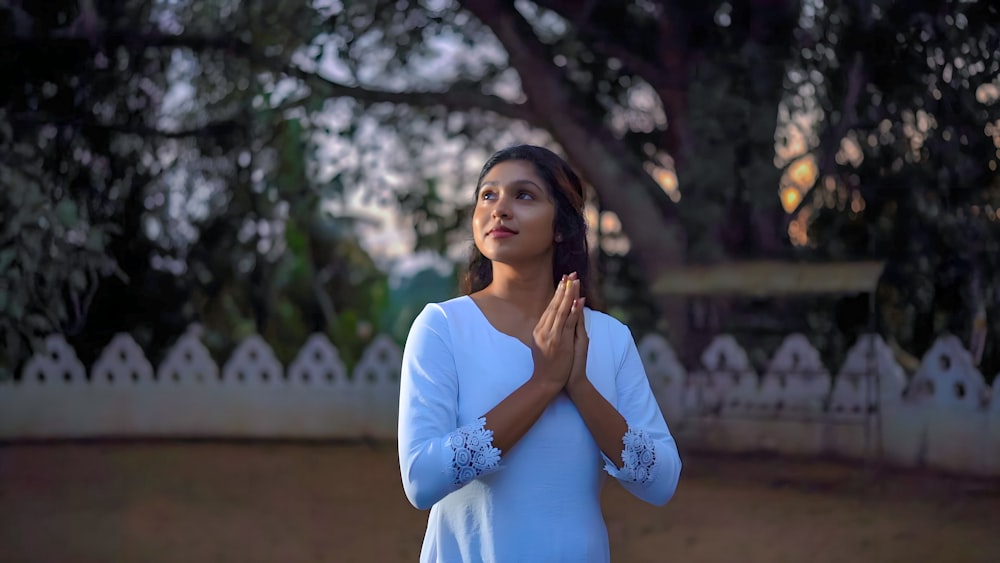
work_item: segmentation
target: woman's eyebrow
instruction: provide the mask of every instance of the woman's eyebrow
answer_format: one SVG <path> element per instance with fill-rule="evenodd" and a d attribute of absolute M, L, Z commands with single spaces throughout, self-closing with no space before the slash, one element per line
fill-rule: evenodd
<path fill-rule="evenodd" d="M 533 181 L 528 179 L 518 179 L 508 183 L 508 185 L 528 185 L 533 186 L 536 188 L 541 189 L 541 187 Z M 501 182 L 495 181 L 489 181 L 483 183 L 481 187 L 492 187 L 499 186 Z"/>

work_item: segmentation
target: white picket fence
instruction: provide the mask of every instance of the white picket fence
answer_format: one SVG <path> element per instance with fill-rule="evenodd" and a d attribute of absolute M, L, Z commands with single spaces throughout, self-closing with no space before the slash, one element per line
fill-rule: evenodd
<path fill-rule="evenodd" d="M 804 335 L 792 334 L 785 339 L 761 376 L 752 367 L 746 353 L 730 335 L 720 335 L 703 351 L 701 370 L 687 373 L 664 338 L 649 334 L 638 343 L 650 382 L 681 448 L 734 452 L 768 451 L 807 456 L 829 455 L 886 462 L 904 466 L 926 466 L 960 473 L 1000 476 L 1000 376 L 990 389 L 957 338 L 942 336 L 925 356 L 917 373 L 908 378 L 879 336 L 864 336 L 851 350 L 834 378 Z M 19 381 L 0 382 L 0 440 L 67 438 L 352 438 L 395 439 L 401 350 L 388 336 L 378 336 L 366 350 L 350 378 L 333 344 L 323 335 L 312 335 L 286 370 L 265 341 L 256 335 L 241 343 L 220 371 L 200 339 L 197 325 L 186 331 L 155 370 L 134 340 L 127 334 L 116 335 L 88 372 L 61 335 L 47 338 L 45 352 L 30 359 Z"/>

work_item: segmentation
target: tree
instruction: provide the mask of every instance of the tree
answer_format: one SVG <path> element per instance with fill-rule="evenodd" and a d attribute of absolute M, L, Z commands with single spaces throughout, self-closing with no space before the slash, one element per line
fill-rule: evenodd
<path fill-rule="evenodd" d="M 600 207 L 616 214 L 629 242 L 631 255 L 649 281 L 691 258 L 704 261 L 753 256 L 777 256 L 787 252 L 783 213 L 776 195 L 781 171 L 773 167 L 776 106 L 781 97 L 784 62 L 789 58 L 797 7 L 795 2 L 588 2 L 582 10 L 571 2 L 477 2 L 424 5 L 373 1 L 353 2 L 330 15 L 326 47 L 335 49 L 343 71 L 334 79 L 320 66 L 290 70 L 315 92 L 338 99 L 347 98 L 372 111 L 357 114 L 360 122 L 374 118 L 388 130 L 406 136 L 408 147 L 438 146 L 442 137 L 459 138 L 479 155 L 512 138 L 500 132 L 519 129 L 510 120 L 545 132 L 596 189 Z M 420 172 L 411 172 L 403 208 L 420 213 L 426 222 L 416 226 L 421 233 L 456 227 L 449 212 L 427 213 L 441 202 L 431 190 L 421 192 Z M 448 43 L 460 43 L 469 50 L 431 80 L 424 71 Z M 655 297 L 671 322 L 650 327 L 682 336 L 685 314 L 676 301 Z M 665 188 L 675 172 L 682 180 L 685 204 L 678 207 Z M 427 162 L 426 154 L 413 154 L 412 162 Z"/>
<path fill-rule="evenodd" d="M 385 277 L 356 244 L 352 217 L 331 215 L 324 203 L 344 196 L 340 182 L 308 173 L 314 143 L 311 128 L 301 126 L 311 101 L 295 97 L 274 103 L 275 74 L 256 71 L 257 58 L 286 62 L 319 19 L 305 3 L 283 3 L 279 10 L 232 2 L 164 4 L 141 2 L 62 1 L 42 3 L 5 2 L 0 12 L 3 45 L 0 69 L 14 87 L 0 95 L 0 141 L 3 145 L 1 210 L 5 221 L 0 247 L 0 328 L 6 341 L 2 363 L 13 369 L 25 360 L 29 344 L 52 332 L 66 333 L 86 363 L 93 359 L 114 332 L 129 331 L 154 359 L 192 321 L 205 323 L 207 342 L 222 355 L 248 331 L 268 334 L 285 361 L 303 342 L 284 342 L 313 329 L 357 336 L 361 318 L 378 316 L 385 301 Z M 361 345 L 341 349 L 348 364 Z M 351 277 L 328 275 L 330 270 L 351 270 Z"/>
<path fill-rule="evenodd" d="M 1000 216 L 1000 178 L 996 173 L 1000 140 L 1000 86 L 996 79 L 1000 66 L 1000 11 L 994 3 L 941 1 L 905 2 L 846 1 L 807 5 L 808 24 L 802 27 L 805 48 L 793 66 L 792 111 L 816 116 L 807 149 L 815 154 L 819 163 L 818 185 L 806 193 L 795 221 L 808 227 L 808 245 L 803 249 L 813 256 L 832 259 L 879 257 L 888 261 L 880 293 L 880 329 L 911 354 L 920 356 L 941 333 L 951 332 L 969 343 L 974 319 L 981 309 L 991 321 L 990 335 L 1000 334 Z M 988 378 L 1000 367 L 1000 353 L 994 336 L 988 343 L 982 366 Z"/>
<path fill-rule="evenodd" d="M 756 229 L 766 236 L 687 235 L 714 231 L 715 218 L 749 205 L 775 211 L 774 197 L 753 198 L 774 188 L 757 171 L 768 170 L 774 111 L 753 112 L 754 102 L 769 108 L 780 93 L 780 80 L 748 81 L 752 74 L 779 76 L 795 14 L 792 2 L 692 4 L 591 2 L 583 13 L 562 2 L 523 3 L 485 2 L 431 6 L 376 0 L 327 5 L 287 0 L 273 9 L 254 2 L 126 3 L 63 0 L 42 7 L 12 3 L 3 11 L 8 51 L 19 53 L 3 69 L 27 84 L 17 98 L 6 99 L 17 142 L 30 146 L 41 129 L 53 127 L 79 145 L 71 159 L 62 150 L 51 153 L 79 169 L 79 186 L 67 196 L 119 229 L 105 248 L 128 282 L 105 281 L 95 298 L 96 310 L 84 332 L 99 339 L 123 325 L 140 327 L 149 315 L 172 321 L 138 329 L 141 341 L 166 342 L 194 313 L 174 304 L 219 299 L 227 279 L 250 276 L 241 301 L 249 304 L 257 331 L 269 322 L 268 288 L 284 246 L 274 226 L 288 219 L 282 204 L 302 197 L 295 189 L 310 183 L 321 190 L 330 176 L 323 161 L 302 153 L 303 161 L 289 165 L 274 140 L 291 147 L 301 139 L 280 132 L 297 127 L 313 148 L 330 140 L 314 137 L 326 128 L 353 143 L 346 158 L 332 164 L 342 186 L 363 178 L 376 187 L 392 183 L 371 173 L 371 154 L 379 149 L 378 172 L 395 172 L 396 186 L 405 182 L 401 209 L 423 219 L 416 225 L 418 245 L 441 248 L 461 237 L 440 235 L 460 226 L 449 187 L 433 180 L 455 170 L 468 176 L 466 162 L 451 171 L 427 166 L 429 150 L 445 137 L 464 145 L 456 151 L 483 154 L 512 138 L 554 140 L 597 190 L 601 207 L 618 214 L 636 260 L 650 279 L 683 261 L 689 245 L 703 259 L 777 246 L 763 242 L 781 229 Z M 692 186 L 686 218 L 656 180 L 672 175 L 674 169 Z M 86 94 L 49 100 L 38 91 L 49 86 L 32 69 L 57 66 L 66 71 L 54 85 L 63 94 L 84 83 Z M 468 56 L 437 77 L 422 72 L 439 50 L 467 46 Z M 698 112 L 713 113 L 714 105 L 732 107 L 715 125 L 687 125 Z M 177 215 L 171 193 L 188 202 L 207 190 L 200 212 Z M 715 96 L 687 96 L 706 77 L 720 82 Z M 741 179 L 730 191 L 713 158 L 725 153 L 726 168 Z M 107 173 L 95 179 L 79 158 L 99 159 Z M 721 142 L 735 132 L 756 134 L 740 146 Z M 676 330 L 683 326 L 683 313 L 662 302 Z M 757 58 L 754 65 L 734 55 L 742 50 Z M 335 124 L 324 122 L 339 111 L 348 115 Z M 41 61 L 52 49 L 66 56 Z M 331 64 L 342 71 L 338 80 L 329 75 Z"/>
<path fill-rule="evenodd" d="M 128 322 L 140 326 L 145 295 L 164 296 L 157 318 L 169 319 L 145 339 L 161 341 L 200 310 L 227 307 L 243 330 L 266 331 L 285 298 L 307 323 L 331 322 L 322 291 L 306 292 L 332 261 L 354 255 L 357 221 L 339 216 L 317 226 L 316 208 L 342 209 L 360 187 L 367 198 L 397 206 L 413 223 L 418 248 L 446 252 L 467 243 L 464 216 L 476 170 L 488 153 L 514 140 L 556 144 L 594 188 L 597 224 L 619 227 L 626 241 L 602 254 L 623 313 L 650 322 L 637 330 L 670 330 L 681 345 L 685 316 L 682 304 L 637 290 L 679 264 L 751 257 L 835 258 L 888 255 L 889 241 L 943 228 L 945 222 L 887 211 L 897 204 L 888 185 L 938 185 L 939 163 L 989 167 L 988 144 L 977 142 L 973 155 L 961 144 L 976 127 L 996 127 L 993 109 L 933 112 L 934 125 L 951 147 L 897 175 L 895 164 L 922 126 L 915 104 L 931 77 L 943 77 L 946 65 L 925 65 L 929 51 L 910 52 L 929 23 L 942 52 L 956 48 L 983 70 L 950 66 L 954 96 L 942 90 L 941 107 L 965 107 L 994 70 L 996 11 L 988 2 L 850 2 L 800 3 L 789 0 L 691 1 L 459 1 L 243 2 L 104 2 L 60 0 L 40 7 L 9 1 L 1 11 L 8 56 L 3 71 L 24 80 L 24 90 L 2 100 L 17 146 L 34 147 L 54 127 L 74 148 L 43 153 L 55 171 L 64 162 L 79 188 L 48 196 L 54 210 L 65 195 L 92 218 L 88 225 L 112 225 L 119 231 L 105 248 L 136 293 L 122 300 L 123 285 L 102 284 L 90 323 L 118 324 L 106 311 L 136 312 Z M 990 178 L 977 173 L 958 183 L 979 194 L 962 199 L 938 189 L 967 214 L 991 204 L 977 187 Z M 941 257 L 973 238 L 963 233 L 939 248 L 927 242 L 919 252 Z M 890 142 L 867 143 L 885 127 L 899 129 Z M 821 188 L 808 189 L 814 174 L 800 174 L 816 161 Z M 667 326 L 648 314 L 647 299 L 671 321 Z M 806 195 L 790 216 L 780 207 L 779 188 L 787 205 Z M 54 83 L 35 68 L 61 68 Z M 336 231 L 337 245 L 314 235 Z M 190 209 L 180 213 L 168 203 L 180 200 Z M 865 213 L 847 211 L 855 201 L 863 202 Z M 63 54 L 41 64 L 40 52 Z M 914 210 L 929 195 L 906 200 Z M 923 279 L 930 267 L 903 276 Z M 981 268 L 977 276 L 987 280 L 994 270 Z M 846 203 L 822 209 L 829 198 Z M 347 262 L 373 269 L 369 260 Z"/>

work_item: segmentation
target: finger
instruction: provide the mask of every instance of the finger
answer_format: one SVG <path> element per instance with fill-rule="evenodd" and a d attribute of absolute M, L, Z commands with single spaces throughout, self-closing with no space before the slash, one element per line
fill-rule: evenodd
<path fill-rule="evenodd" d="M 579 307 L 579 318 L 576 329 L 574 344 L 574 362 L 579 364 L 585 375 L 586 369 L 587 359 L 589 352 L 589 338 L 587 334 L 584 309 L 582 302 L 586 300 L 582 298 Z"/>
<path fill-rule="evenodd" d="M 550 331 L 554 320 L 556 310 L 557 310 L 566 286 L 567 275 L 563 275 L 562 279 L 557 285 L 549 304 L 543 312 L 535 327 L 545 331 Z"/>
<path fill-rule="evenodd" d="M 586 298 L 581 298 L 576 301 L 574 306 L 577 316 L 575 329 L 577 338 L 587 336 L 584 309 Z"/>
<path fill-rule="evenodd" d="M 576 274 L 575 272 L 570 275 L 569 279 L 575 280 L 571 287 L 569 297 L 571 301 L 571 307 L 569 315 L 573 318 L 569 321 L 571 325 L 575 325 L 575 318 L 574 316 L 581 306 L 580 301 L 581 285 L 580 281 L 576 278 Z"/>
<path fill-rule="evenodd" d="M 553 321 L 552 330 L 554 335 L 559 335 L 566 328 L 566 321 L 569 315 L 572 305 L 573 300 L 571 296 L 573 284 L 578 284 L 579 280 L 568 280 L 563 286 L 570 286 L 563 290 L 561 303 L 560 302 Z"/>
<path fill-rule="evenodd" d="M 571 307 L 579 297 L 580 291 L 580 285 L 581 285 L 576 272 L 572 272 L 567 278 L 570 282 L 568 289 L 568 293 L 567 297 Z"/>
<path fill-rule="evenodd" d="M 565 325 L 564 339 L 565 338 L 574 342 L 574 348 L 578 343 L 577 335 L 579 334 L 579 321 L 582 312 L 580 308 L 578 300 L 574 300 Z"/>
<path fill-rule="evenodd" d="M 586 337 L 584 310 L 585 298 L 580 298 L 574 300 L 570 315 L 570 321 L 573 331 L 574 339 L 578 341 L 582 337 Z"/>
<path fill-rule="evenodd" d="M 567 279 L 567 286 L 566 293 L 564 296 L 564 300 L 567 305 L 567 316 L 571 313 L 574 304 L 579 294 L 579 287 L 580 281 L 571 277 L 575 274 L 571 274 Z"/>

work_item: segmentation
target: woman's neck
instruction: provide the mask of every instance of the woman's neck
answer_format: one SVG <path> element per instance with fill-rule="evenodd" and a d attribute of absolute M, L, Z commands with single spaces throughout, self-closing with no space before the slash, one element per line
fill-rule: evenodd
<path fill-rule="evenodd" d="M 505 264 L 493 262 L 493 278 L 490 284 L 483 292 L 495 298 L 505 301 L 532 316 L 540 316 L 551 300 L 554 291 L 551 265 L 541 265 L 529 268 L 515 267 Z"/>

